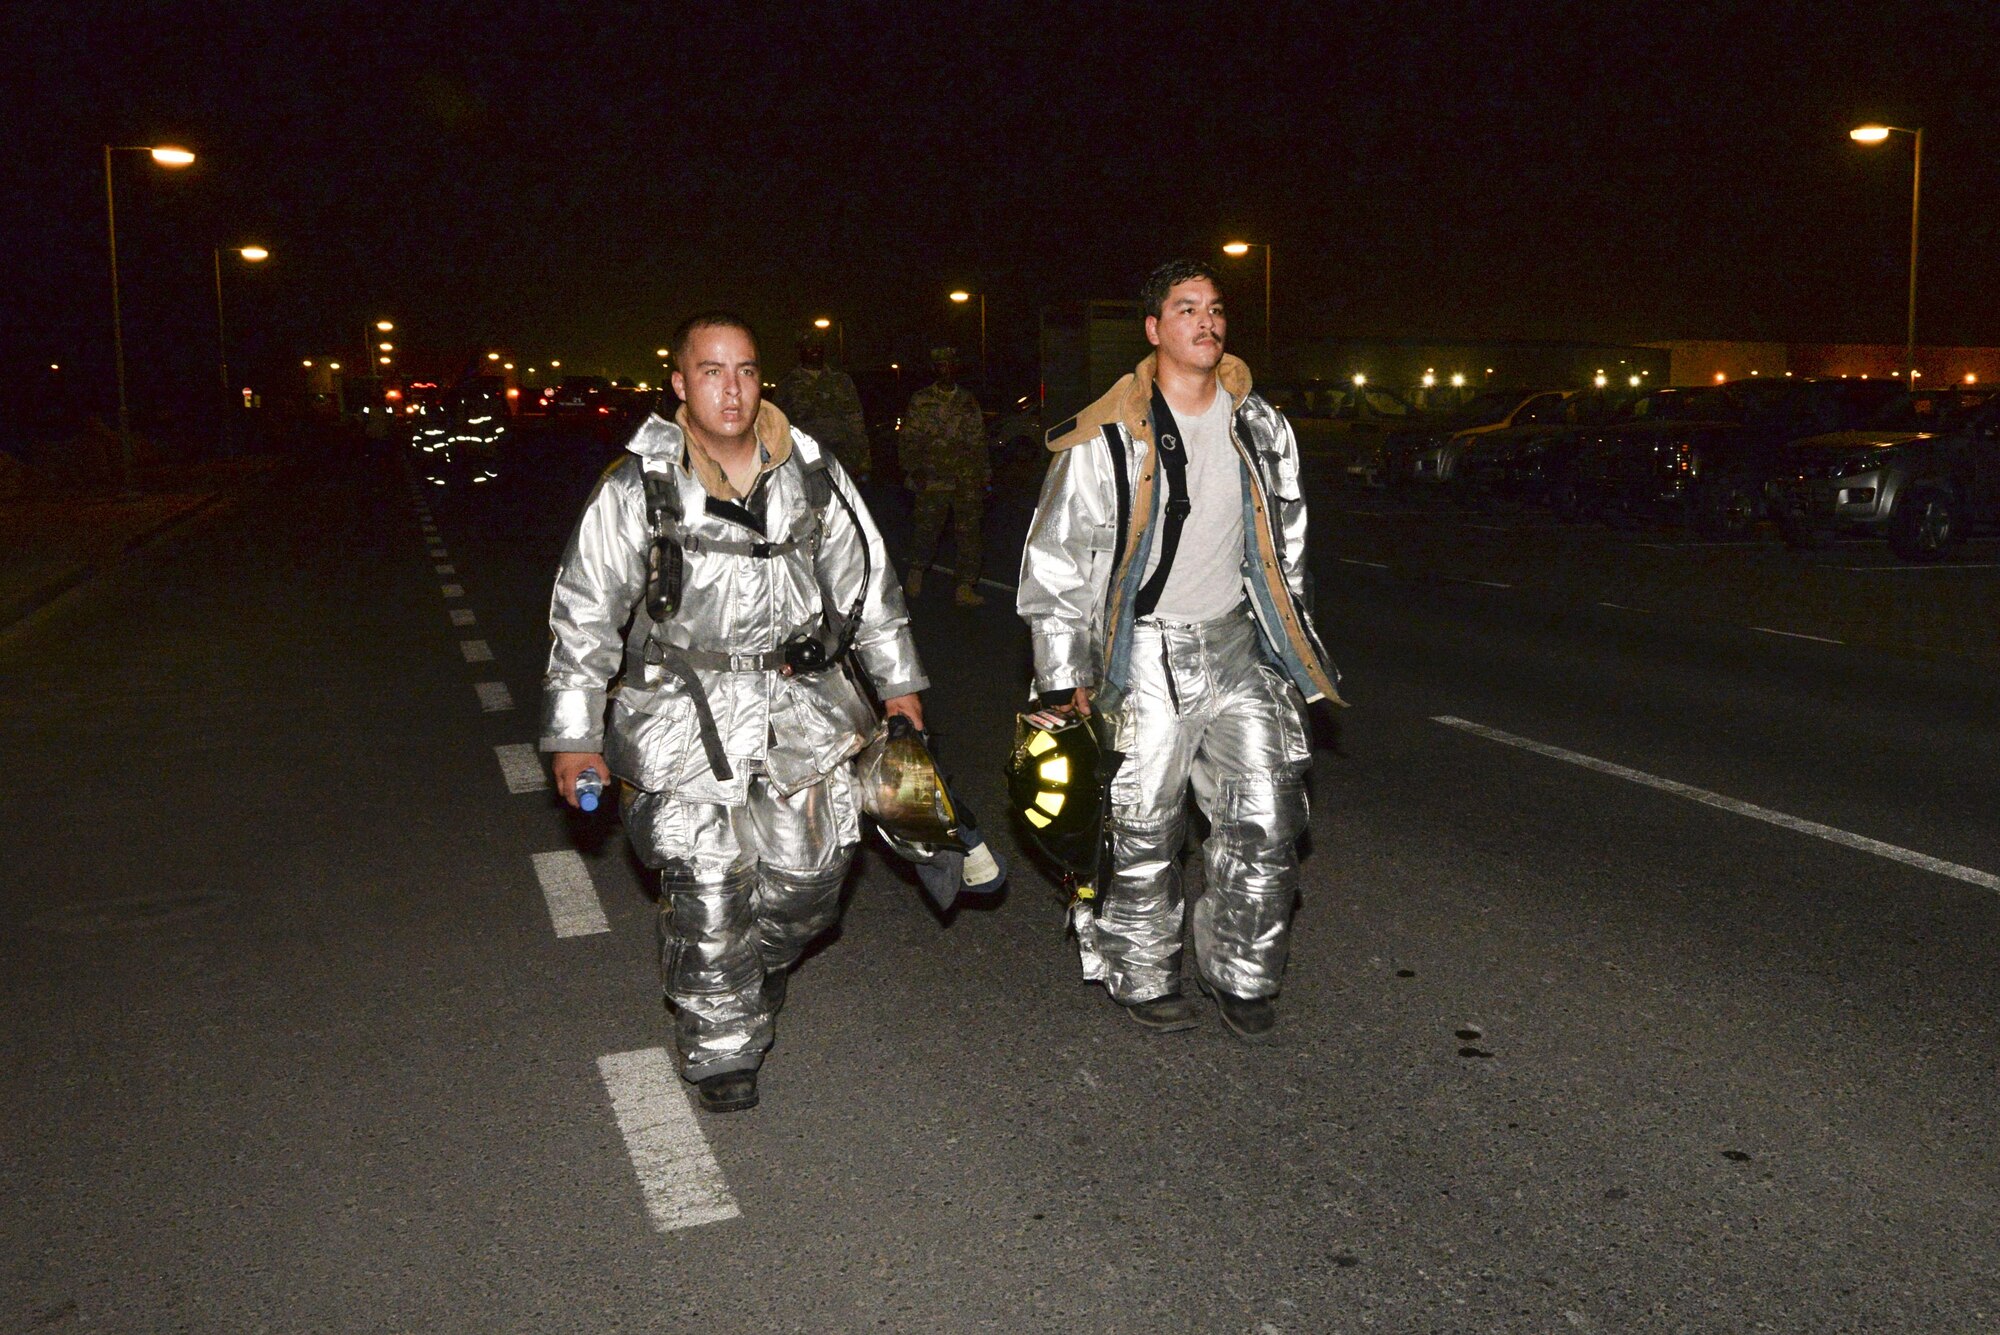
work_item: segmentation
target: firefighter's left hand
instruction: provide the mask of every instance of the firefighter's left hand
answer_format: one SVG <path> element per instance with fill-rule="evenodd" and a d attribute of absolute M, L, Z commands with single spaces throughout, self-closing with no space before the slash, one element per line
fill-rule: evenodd
<path fill-rule="evenodd" d="M 904 716 L 920 731 L 924 731 L 924 727 L 920 694 L 911 693 L 889 699 L 882 702 L 886 714 Z"/>

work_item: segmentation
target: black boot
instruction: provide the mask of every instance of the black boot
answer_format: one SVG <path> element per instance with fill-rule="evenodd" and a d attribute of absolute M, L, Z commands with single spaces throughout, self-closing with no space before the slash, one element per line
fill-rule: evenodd
<path fill-rule="evenodd" d="M 703 1111 L 714 1113 L 726 1113 L 754 1108 L 758 1102 L 756 1083 L 757 1073 L 752 1069 L 726 1072 L 702 1078 L 697 1084 L 700 1105 Z"/>
<path fill-rule="evenodd" d="M 1257 1044 L 1268 1040 L 1275 1026 L 1275 1005 L 1271 998 L 1241 998 L 1203 980 L 1198 981 L 1199 990 L 1216 1001 L 1219 1015 L 1225 1027 L 1243 1041 Z"/>
<path fill-rule="evenodd" d="M 1120 1003 L 1132 1020 L 1148 1030 L 1160 1033 L 1183 1031 L 1196 1027 L 1199 1022 L 1197 1005 L 1181 993 L 1174 992 L 1156 998 L 1134 1003 Z"/>

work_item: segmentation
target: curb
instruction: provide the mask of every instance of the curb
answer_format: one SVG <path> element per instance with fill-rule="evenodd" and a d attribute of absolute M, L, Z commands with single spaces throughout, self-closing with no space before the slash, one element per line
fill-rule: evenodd
<path fill-rule="evenodd" d="M 139 552 L 183 526 L 212 511 L 241 487 L 207 493 L 194 503 L 130 537 L 113 553 L 97 560 L 80 564 L 70 571 L 0 609 L 0 642 L 10 638 L 33 618 L 71 593 L 83 588 L 122 565 Z M 262 470 L 244 482 L 263 477 L 270 470 Z"/>

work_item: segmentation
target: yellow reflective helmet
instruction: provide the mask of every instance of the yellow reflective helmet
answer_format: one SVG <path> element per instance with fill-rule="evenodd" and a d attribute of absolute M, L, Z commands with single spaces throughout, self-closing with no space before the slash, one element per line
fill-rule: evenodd
<path fill-rule="evenodd" d="M 1102 820 L 1101 751 L 1089 720 L 1080 717 L 1054 728 L 1042 726 L 1017 715 L 1016 737 L 1007 767 L 1010 804 L 1037 845 L 1064 869 L 1084 876 L 1096 873 Z"/>

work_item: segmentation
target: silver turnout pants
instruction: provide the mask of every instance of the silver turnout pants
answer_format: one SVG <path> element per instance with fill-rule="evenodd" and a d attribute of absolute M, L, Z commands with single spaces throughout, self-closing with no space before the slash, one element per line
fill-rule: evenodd
<path fill-rule="evenodd" d="M 1191 914 L 1199 974 L 1213 986 L 1242 997 L 1272 997 L 1279 991 L 1298 883 L 1297 842 L 1309 819 L 1304 773 L 1309 757 L 1303 699 L 1293 685 L 1263 661 L 1253 621 L 1243 609 L 1198 625 L 1145 618 L 1134 629 L 1130 693 L 1106 718 L 1111 746 L 1127 756 L 1112 785 L 1108 825 L 1113 873 L 1102 895 L 1097 937 L 1114 999 L 1130 1005 L 1179 990 L 1184 903 L 1178 858 L 1184 839 L 1189 786 L 1212 828 L 1204 847 L 1206 890 Z"/>
<path fill-rule="evenodd" d="M 687 801 L 626 786 L 623 792 L 623 818 L 629 839 L 642 861 L 660 871 L 660 955 L 663 989 L 675 1012 L 675 1036 L 687 1080 L 758 1067 L 773 1041 L 775 1009 L 765 994 L 765 978 L 791 968 L 807 945 L 836 922 L 841 887 L 860 836 L 852 776 L 844 766 L 822 780 L 787 797 L 776 794 L 761 773 L 750 776 L 746 801 L 739 806 Z"/>

